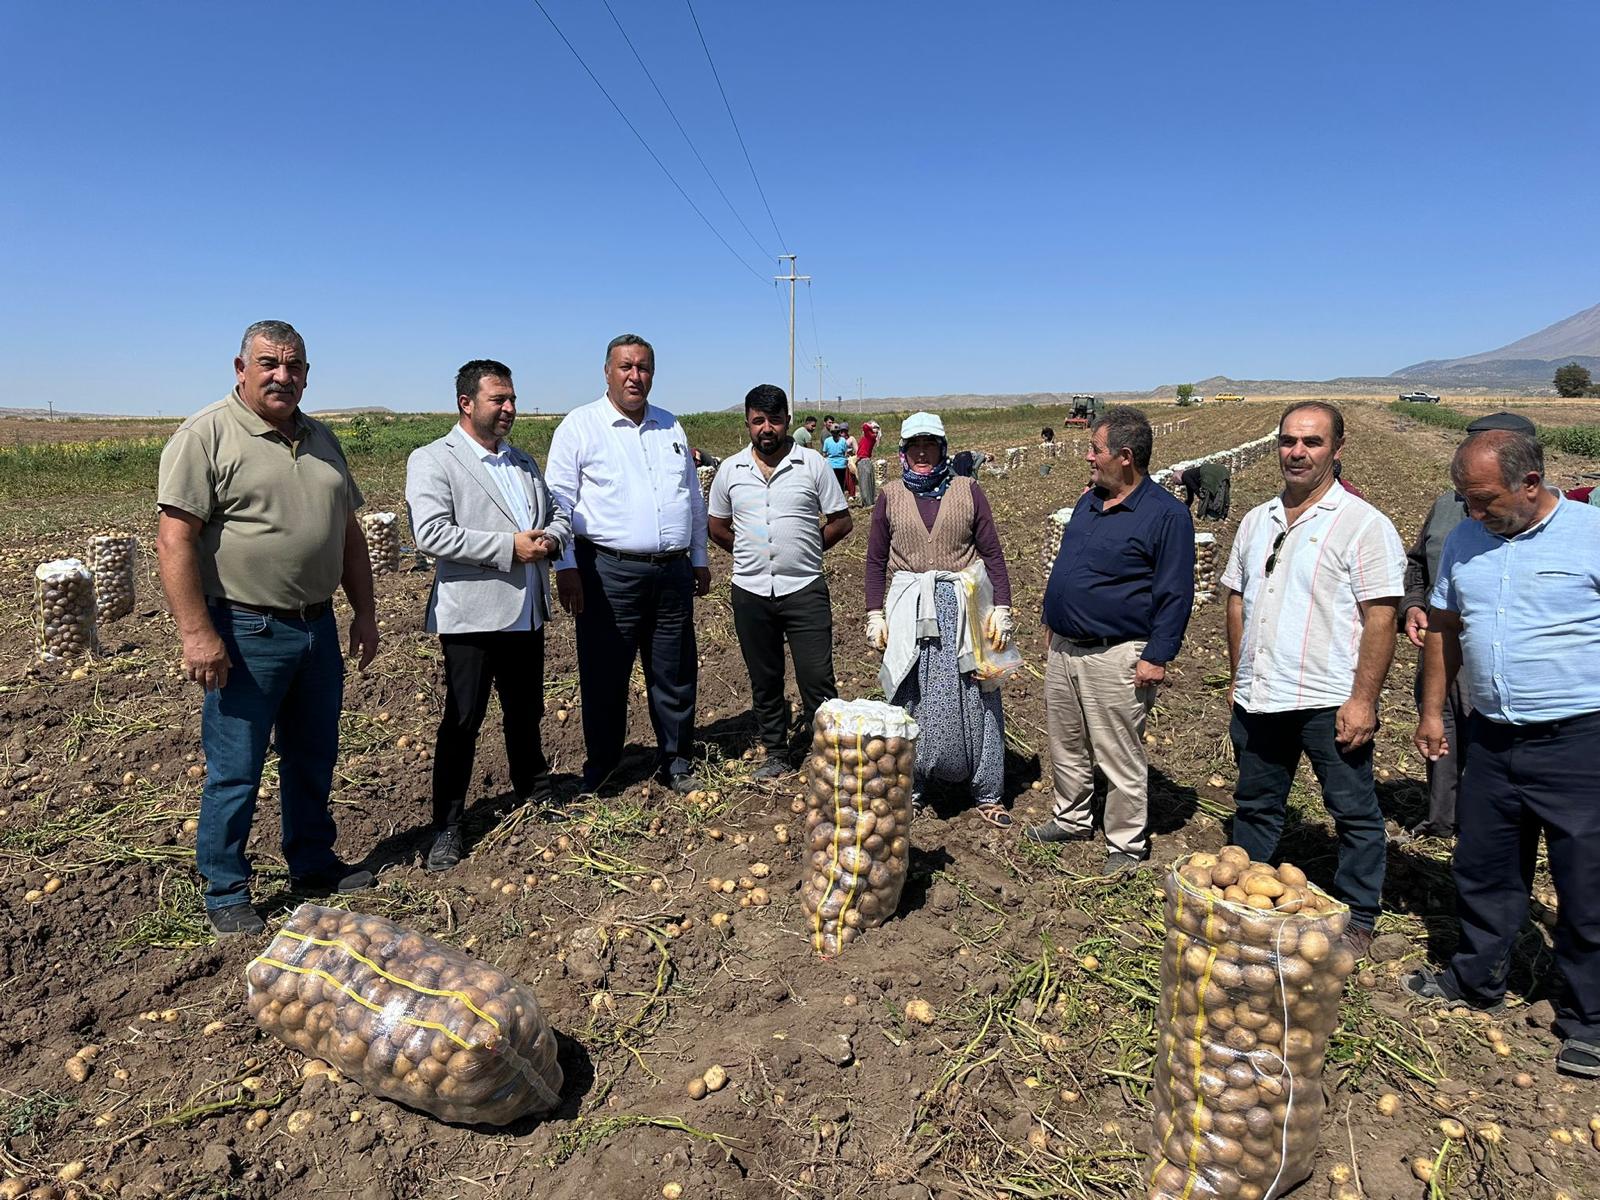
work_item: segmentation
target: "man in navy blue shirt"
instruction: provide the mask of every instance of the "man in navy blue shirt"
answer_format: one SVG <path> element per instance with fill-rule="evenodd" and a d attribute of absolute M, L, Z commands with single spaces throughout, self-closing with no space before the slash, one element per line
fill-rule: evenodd
<path fill-rule="evenodd" d="M 1148 765 L 1143 742 L 1146 720 L 1167 665 L 1179 651 L 1193 605 L 1194 531 L 1188 507 L 1147 478 L 1153 438 L 1149 423 L 1138 409 L 1112 406 L 1093 422 L 1088 456 L 1091 488 L 1082 495 L 1068 524 L 1047 587 L 1042 615 L 1050 633 L 1045 686 L 1054 791 L 1053 818 L 1023 835 L 1033 841 L 1051 843 L 1093 839 L 1090 802 L 1096 765 L 1109 782 L 1103 821 L 1108 852 L 1105 875 L 1133 869 L 1148 858 Z"/>

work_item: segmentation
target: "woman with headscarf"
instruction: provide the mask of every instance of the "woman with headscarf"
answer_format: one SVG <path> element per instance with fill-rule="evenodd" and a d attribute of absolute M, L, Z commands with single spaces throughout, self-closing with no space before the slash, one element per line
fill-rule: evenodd
<path fill-rule="evenodd" d="M 886 697 L 909 710 L 920 726 L 913 780 L 913 800 L 920 806 L 929 781 L 969 783 L 981 817 L 993 826 L 1007 828 L 1013 821 L 1002 804 L 1004 773 L 1004 723 L 999 690 L 985 690 L 974 676 L 973 624 L 966 615 L 967 593 L 955 577 L 978 562 L 987 574 L 995 601 L 981 636 L 991 650 L 1004 649 L 1012 633 L 1010 582 L 992 512 L 982 491 L 972 479 L 954 475 L 941 419 L 933 413 L 912 414 L 902 426 L 900 440 L 901 478 L 884 484 L 874 505 L 866 563 L 867 640 L 885 656 L 880 677 Z"/>

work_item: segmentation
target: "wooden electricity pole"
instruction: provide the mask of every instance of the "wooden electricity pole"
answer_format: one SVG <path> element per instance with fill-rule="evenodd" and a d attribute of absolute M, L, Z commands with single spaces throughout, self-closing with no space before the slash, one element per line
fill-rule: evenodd
<path fill-rule="evenodd" d="M 799 281 L 810 281 L 811 277 L 796 275 L 797 256 L 793 254 L 778 255 L 780 262 L 787 260 L 789 267 L 788 275 L 775 277 L 775 281 L 788 281 L 789 287 L 789 397 L 791 405 L 795 403 L 795 321 L 796 301 L 795 284 Z M 821 404 L 821 393 L 819 384 L 819 408 Z"/>

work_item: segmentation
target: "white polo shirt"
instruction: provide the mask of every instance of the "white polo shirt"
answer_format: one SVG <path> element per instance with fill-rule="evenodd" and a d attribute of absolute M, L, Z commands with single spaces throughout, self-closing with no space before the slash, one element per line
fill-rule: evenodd
<path fill-rule="evenodd" d="M 1381 512 L 1336 483 L 1289 527 L 1279 496 L 1250 511 L 1240 523 L 1220 586 L 1243 596 L 1244 624 L 1234 691 L 1235 701 L 1248 712 L 1267 713 L 1342 706 L 1353 689 L 1362 629 L 1359 602 L 1402 595 L 1406 554 L 1394 526 Z M 1275 552 L 1274 569 L 1269 577 L 1265 565 Z"/>
<path fill-rule="evenodd" d="M 845 511 L 848 505 L 834 473 L 819 453 L 795 444 L 767 479 L 762 473 L 749 445 L 720 464 L 710 492 L 709 513 L 721 519 L 731 518 L 734 526 L 733 583 L 743 590 L 765 597 L 787 596 L 811 584 L 822 575 L 823 552 L 820 516 Z"/>
<path fill-rule="evenodd" d="M 705 506 L 684 428 L 667 410 L 648 404 L 643 420 L 637 426 L 604 396 L 569 413 L 554 432 L 544 470 L 546 483 L 556 500 L 570 512 L 574 535 L 611 549 L 633 553 L 662 553 L 688 549 L 693 567 L 707 566 Z M 575 567 L 574 544 L 570 542 L 555 565 L 556 570 Z"/>

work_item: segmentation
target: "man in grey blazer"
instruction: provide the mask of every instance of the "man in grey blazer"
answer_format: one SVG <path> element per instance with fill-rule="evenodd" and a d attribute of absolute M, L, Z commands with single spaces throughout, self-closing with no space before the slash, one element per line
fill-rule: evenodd
<path fill-rule="evenodd" d="M 459 862 L 464 852 L 462 821 L 478 735 L 492 686 L 500 696 L 511 783 L 518 800 L 549 800 L 548 764 L 542 751 L 544 625 L 551 613 L 547 560 L 565 551 L 571 539 L 570 519 L 555 502 L 533 457 L 505 442 L 514 422 L 516 399 L 509 367 L 491 359 L 466 363 L 455 377 L 459 423 L 445 436 L 413 452 L 408 461 L 406 493 L 417 549 L 436 558 L 436 574 L 427 609 L 426 630 L 440 634 L 447 683 L 446 703 L 436 740 L 433 782 L 434 840 L 425 863 L 430 871 L 445 870 Z"/>

